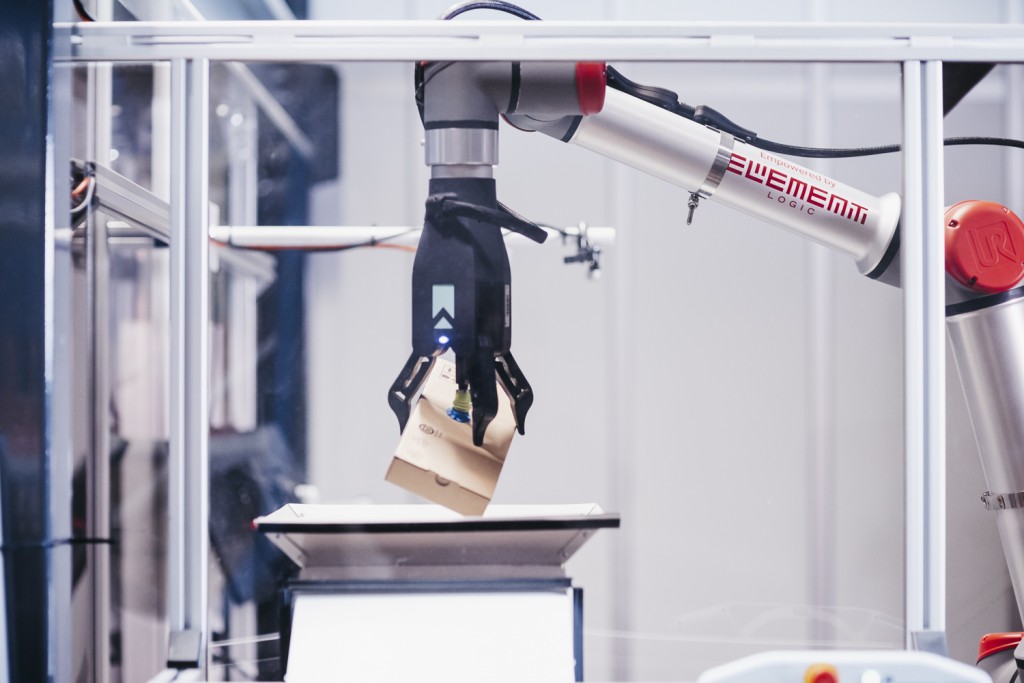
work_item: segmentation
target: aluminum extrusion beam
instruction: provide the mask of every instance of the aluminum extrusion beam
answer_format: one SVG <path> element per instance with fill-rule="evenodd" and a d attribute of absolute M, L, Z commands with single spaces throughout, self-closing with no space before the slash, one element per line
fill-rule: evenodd
<path fill-rule="evenodd" d="M 248 62 L 486 60 L 543 61 L 553 60 L 665 61 L 698 61 L 903 62 L 908 61 L 1007 62 L 1024 61 L 1024 26 L 1003 24 L 898 24 L 618 22 L 428 21 L 298 21 L 294 22 L 212 21 L 208 22 L 121 22 L 57 23 L 55 31 L 55 59 L 69 61 L 151 61 L 198 58 Z"/>
<path fill-rule="evenodd" d="M 925 226 L 939 226 L 943 222 L 942 63 L 910 61 L 903 65 L 904 211 L 902 222 L 902 280 L 904 305 L 905 543 L 905 624 L 908 649 L 944 650 L 945 646 L 945 384 L 944 235 L 940 230 L 925 230 Z"/>
<path fill-rule="evenodd" d="M 109 337 L 110 323 L 110 259 L 105 221 L 99 219 L 91 207 L 87 207 L 86 233 L 87 255 L 87 280 L 89 384 L 89 454 L 87 460 L 89 486 L 87 490 L 88 512 L 86 529 L 90 538 L 109 539 L 111 531 L 111 437 L 109 418 L 111 390 Z M 104 542 L 87 548 L 92 586 L 91 681 L 110 680 L 109 637 L 112 607 L 110 546 Z"/>
<path fill-rule="evenodd" d="M 171 347 L 168 572 L 168 615 L 171 641 L 198 638 L 197 666 L 206 669 L 208 579 L 209 453 L 209 344 L 208 135 L 209 63 L 206 59 L 174 60 L 171 65 L 171 95 L 172 99 L 170 224 L 171 230 Z"/>
<path fill-rule="evenodd" d="M 941 634 L 944 629 L 944 590 L 943 409 L 945 380 L 942 327 L 942 268 L 934 240 L 922 228 L 941 218 L 941 61 L 974 62 L 1024 62 L 1024 25 L 986 25 L 711 24 L 619 22 L 404 22 L 158 22 L 59 24 L 56 30 L 57 59 L 68 61 L 172 61 L 180 74 L 187 59 L 189 73 L 206 61 L 271 61 L 556 60 L 685 61 L 902 62 L 904 66 L 905 197 L 908 207 L 904 225 L 905 339 L 907 494 L 907 613 L 908 645 L 916 635 Z M 186 202 L 192 229 L 206 221 L 192 196 Z M 193 321 L 196 301 L 185 305 Z M 195 190 L 198 181 L 190 177 L 187 186 Z M 185 172 L 179 162 L 175 179 Z"/>
<path fill-rule="evenodd" d="M 151 192 L 105 166 L 96 164 L 96 200 L 100 208 L 109 214 L 129 222 L 143 230 L 146 234 L 165 243 L 169 242 L 169 204 Z"/>
<path fill-rule="evenodd" d="M 310 139 L 258 78 L 244 64 L 228 64 L 228 69 L 273 124 L 305 159 L 311 158 L 314 152 L 314 145 Z M 204 16 L 194 4 L 187 0 L 180 0 L 176 2 L 124 2 L 125 6 L 138 18 L 144 21 L 164 19 L 171 16 L 179 16 L 188 17 L 196 22 L 206 22 Z M 281 12 L 274 12 L 280 19 L 285 17 Z M 289 13 L 288 19 L 295 20 L 294 14 Z M 182 55 L 187 58 L 193 55 Z M 278 0 L 282 5 L 284 0 Z"/>

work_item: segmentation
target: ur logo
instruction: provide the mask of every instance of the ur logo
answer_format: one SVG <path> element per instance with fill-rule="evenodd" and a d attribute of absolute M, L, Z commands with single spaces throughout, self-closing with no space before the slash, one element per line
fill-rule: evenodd
<path fill-rule="evenodd" d="M 426 424 L 419 424 L 419 429 L 424 433 L 428 435 L 434 434 L 435 430 L 430 426 Z"/>
<path fill-rule="evenodd" d="M 973 249 L 980 265 L 986 268 L 990 268 L 999 264 L 1001 258 L 1017 261 L 1018 257 L 1012 241 L 1011 235 L 1005 222 L 999 221 L 971 229 L 970 236 Z"/>
<path fill-rule="evenodd" d="M 434 329 L 452 329 L 454 322 L 454 285 L 448 284 L 435 284 L 432 288 L 432 320 Z"/>

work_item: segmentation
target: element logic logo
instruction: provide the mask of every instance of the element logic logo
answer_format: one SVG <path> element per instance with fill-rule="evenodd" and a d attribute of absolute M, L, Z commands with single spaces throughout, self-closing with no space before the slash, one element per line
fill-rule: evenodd
<path fill-rule="evenodd" d="M 833 213 L 861 225 L 865 224 L 868 214 L 868 208 L 821 187 L 813 182 L 802 180 L 776 167 L 749 159 L 740 154 L 733 152 L 726 170 L 745 179 L 769 188 L 768 197 L 773 198 L 771 190 L 785 194 L 790 200 L 788 205 L 792 208 L 800 208 L 810 215 L 815 213 L 814 207 Z M 782 163 L 783 161 L 769 155 L 761 154 L 773 163 Z M 804 207 L 797 204 L 797 200 L 812 206 Z M 779 203 L 786 203 L 786 198 L 778 197 Z M 826 184 L 835 182 L 821 177 Z"/>

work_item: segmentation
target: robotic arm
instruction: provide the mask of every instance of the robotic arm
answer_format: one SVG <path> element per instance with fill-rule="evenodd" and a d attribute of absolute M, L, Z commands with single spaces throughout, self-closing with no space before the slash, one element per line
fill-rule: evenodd
<path fill-rule="evenodd" d="M 524 131 L 537 131 L 579 145 L 690 190 L 690 219 L 702 198 L 713 198 L 851 256 L 863 274 L 884 278 L 897 253 L 900 200 L 896 193 L 875 197 L 750 144 L 728 132 L 680 116 L 643 99 L 607 87 L 608 72 L 602 63 L 532 63 L 444 62 L 417 66 L 417 100 L 424 126 L 426 163 L 432 168 L 425 223 L 413 270 L 412 353 L 389 392 L 389 402 L 403 430 L 415 395 L 437 357 L 450 348 L 455 352 L 460 399 L 451 416 L 472 423 L 474 442 L 479 445 L 498 407 L 494 376 L 509 395 L 520 433 L 534 394 L 511 353 L 511 278 L 501 230 L 503 226 L 543 242 L 544 232 L 498 203 L 492 169 L 497 163 L 498 118 Z M 704 107 L 706 117 L 728 121 Z"/>
<path fill-rule="evenodd" d="M 701 199 L 712 198 L 852 257 L 861 273 L 876 277 L 884 271 L 895 253 L 894 241 L 900 212 L 900 198 L 894 192 L 877 198 L 745 142 L 727 132 L 690 120 L 620 91 L 608 89 L 602 112 L 573 121 L 532 122 L 516 115 L 508 120 L 519 128 L 530 128 L 581 146 L 691 191 L 691 215 Z"/>
<path fill-rule="evenodd" d="M 440 63 L 420 66 L 417 92 L 426 132 L 426 160 L 432 170 L 425 225 L 413 269 L 413 352 L 389 392 L 389 402 L 404 429 L 411 402 L 436 358 L 450 348 L 455 352 L 460 393 L 449 415 L 472 424 L 473 440 L 478 446 L 497 410 L 496 378 L 510 397 L 520 433 L 534 394 L 511 354 L 511 278 L 500 228 L 515 229 L 542 242 L 542 232 L 498 204 L 492 170 L 497 161 L 497 132 L 499 115 L 519 130 L 536 131 L 582 146 L 689 190 L 691 218 L 701 199 L 712 198 L 850 256 L 863 275 L 899 286 L 899 196 L 891 193 L 877 198 L 752 144 L 755 137 L 708 108 L 696 108 L 690 119 L 640 97 L 608 88 L 604 64 L 542 63 Z M 995 513 L 1020 611 L 1024 610 L 1024 392 L 1024 224 L 1010 209 L 992 202 L 967 201 L 948 207 L 945 216 L 947 283 L 947 329 L 965 392 L 989 490 L 982 500 Z"/>
<path fill-rule="evenodd" d="M 899 234 L 900 198 L 895 193 L 874 197 L 714 128 L 706 126 L 624 93 L 609 89 L 602 113 L 580 119 L 566 140 L 691 190 L 691 213 L 701 198 L 713 198 L 852 257 L 862 275 L 896 286 L 900 286 Z M 981 498 L 986 508 L 994 512 L 1020 614 L 1024 615 L 1024 328 L 1024 223 L 1009 208 L 993 202 L 974 200 L 953 204 L 944 213 L 947 332 L 962 383 L 988 489 Z M 537 130 L 557 136 L 559 125 L 536 126 Z M 744 132 L 713 111 L 711 118 L 725 121 L 733 132 Z M 1018 664 L 1024 672 L 1024 645 L 1017 653 Z"/>
<path fill-rule="evenodd" d="M 893 193 L 875 197 L 774 153 L 782 146 L 768 144 L 708 107 L 689 108 L 668 91 L 636 85 L 600 63 L 422 63 L 417 69 L 417 100 L 426 133 L 426 162 L 432 169 L 425 223 L 413 270 L 412 353 L 389 392 L 389 402 L 404 430 L 415 395 L 437 357 L 449 349 L 455 351 L 458 392 L 449 416 L 472 424 L 473 442 L 480 446 L 497 409 L 496 378 L 509 396 L 520 434 L 534 394 L 511 354 L 511 277 L 500 229 L 507 228 L 543 242 L 544 233 L 497 202 L 492 170 L 497 161 L 498 117 L 521 130 L 536 131 L 586 148 L 689 190 L 689 224 L 702 199 L 712 198 L 849 256 L 863 275 L 899 287 L 900 197 Z M 986 201 L 967 201 L 950 206 L 945 213 L 947 330 L 964 389 L 988 487 L 981 499 L 996 518 L 1020 613 L 1024 615 L 1024 389 L 1024 224 L 1009 208 Z M 529 20 L 538 16 L 498 0 L 457 4 L 444 18 L 487 5 Z M 1024 644 L 1016 652 L 1018 671 L 1024 676 Z"/>
<path fill-rule="evenodd" d="M 740 140 L 729 133 L 680 116 L 629 94 L 608 88 L 606 66 L 599 63 L 448 63 L 421 64 L 417 70 L 417 98 L 425 131 L 426 162 L 432 169 L 424 228 L 414 264 L 412 353 L 389 392 L 389 402 L 404 430 L 412 400 L 436 358 L 450 348 L 455 352 L 461 406 L 452 410 L 453 418 L 472 422 L 473 440 L 479 446 L 498 406 L 494 375 L 510 397 L 520 433 L 533 398 L 532 389 L 511 354 L 511 277 L 500 228 L 506 227 L 543 242 L 544 232 L 515 215 L 497 201 L 492 169 L 497 162 L 497 133 L 499 116 L 521 131 L 536 131 L 579 145 L 691 190 L 690 219 L 700 200 L 711 197 L 851 256 L 863 274 L 882 278 L 897 253 L 900 200 L 896 193 L 875 197 Z"/>

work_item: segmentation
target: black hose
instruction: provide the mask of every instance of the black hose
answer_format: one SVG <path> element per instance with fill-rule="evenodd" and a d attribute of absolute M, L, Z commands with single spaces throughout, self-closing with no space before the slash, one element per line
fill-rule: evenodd
<path fill-rule="evenodd" d="M 448 9 L 440 18 L 444 20 L 449 20 L 466 12 L 481 9 L 487 9 L 504 12 L 525 20 L 540 20 L 540 17 L 519 6 L 503 0 L 472 0 L 472 1 L 461 3 Z"/>

